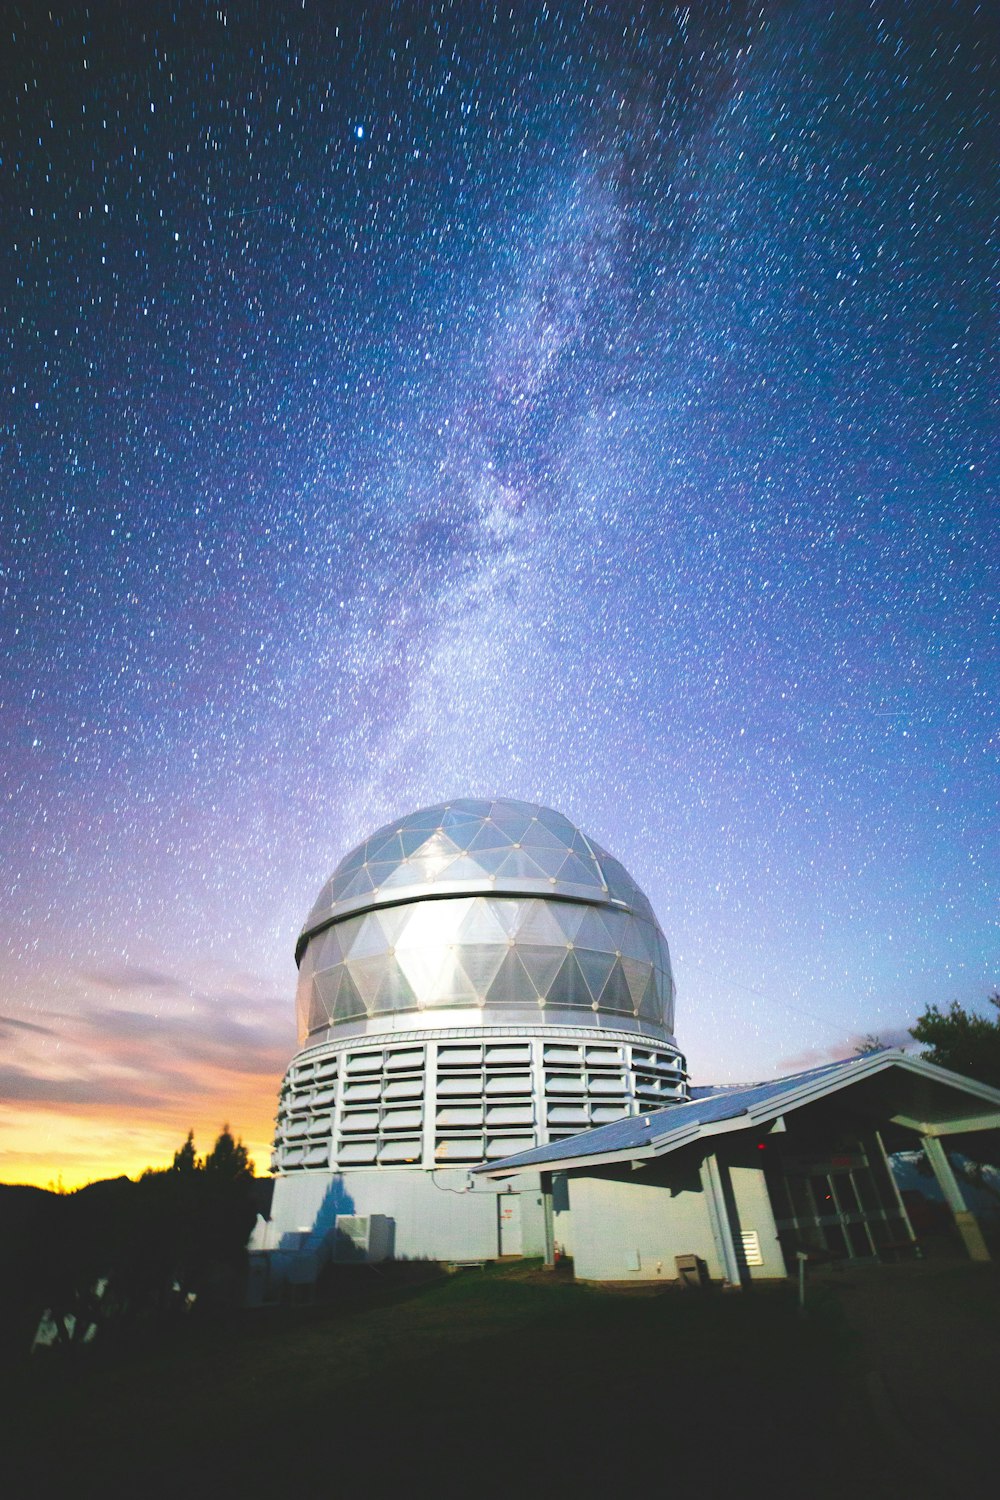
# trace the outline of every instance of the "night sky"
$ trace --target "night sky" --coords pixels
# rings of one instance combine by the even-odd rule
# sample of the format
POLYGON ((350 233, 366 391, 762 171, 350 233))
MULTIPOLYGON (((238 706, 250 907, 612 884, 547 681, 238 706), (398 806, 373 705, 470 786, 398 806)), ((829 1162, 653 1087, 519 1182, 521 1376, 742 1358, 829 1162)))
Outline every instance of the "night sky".
POLYGON ((265 1162, 278 1078, 294 1047, 294 939, 323 881, 345 852, 387 817, 457 795, 507 795, 556 806, 621 858, 650 895, 676 960, 678 1037, 698 1083, 757 1077, 849 1051, 866 1032, 895 1042, 929 1001, 981 1005, 1000 980, 997 837, 998 669, 996 11, 974 3, 552 4, 293 4, 9 7, 2 22, 2 685, 0 1179, 72 1182, 165 1160, 192 1124, 203 1146, 227 1119, 265 1162))

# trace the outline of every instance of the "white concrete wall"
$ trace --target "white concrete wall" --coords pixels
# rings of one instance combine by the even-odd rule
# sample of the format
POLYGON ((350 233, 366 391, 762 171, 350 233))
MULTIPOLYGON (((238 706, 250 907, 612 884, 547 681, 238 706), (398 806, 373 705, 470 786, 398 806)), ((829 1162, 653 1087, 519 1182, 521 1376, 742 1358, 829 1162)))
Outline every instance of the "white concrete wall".
POLYGON ((733 1162, 728 1166, 738 1222, 733 1224, 733 1232, 738 1244, 740 1232, 757 1231, 763 1265, 747 1267, 752 1280, 784 1278, 787 1273, 778 1237, 766 1182, 763 1170, 755 1165, 733 1162))
MULTIPOLYGON (((676 1280, 675 1256, 695 1253, 705 1262, 712 1279, 724 1279, 722 1256, 699 1172, 702 1154, 691 1149, 638 1169, 611 1167, 594 1169, 593 1175, 571 1175, 569 1185, 574 1233, 574 1263, 577 1276, 587 1280, 630 1281, 676 1280)), ((746 1147, 719 1153, 722 1176, 729 1178, 732 1234, 738 1250, 742 1231, 757 1231, 763 1265, 747 1267, 752 1280, 784 1278, 786 1274, 763 1170, 748 1156, 746 1147)))
MULTIPOLYGON (((446 1169, 429 1172, 419 1169, 373 1169, 339 1173, 321 1172, 292 1173, 276 1178, 270 1222, 253 1242, 261 1248, 294 1250, 322 1256, 324 1245, 333 1233, 337 1214, 382 1214, 393 1221, 395 1259, 462 1260, 495 1259, 498 1253, 498 1196, 508 1185, 475 1180, 472 1189, 465 1169, 446 1169)), ((541 1255, 545 1247, 540 1188, 537 1175, 514 1183, 521 1196, 522 1246, 524 1255, 541 1255)))
POLYGON ((722 1279, 723 1269, 697 1171, 670 1172, 659 1163, 645 1169, 594 1169, 607 1175, 571 1177, 570 1182, 575 1274, 583 1280, 627 1281, 676 1280, 675 1255, 696 1254, 704 1260, 713 1279, 722 1279))

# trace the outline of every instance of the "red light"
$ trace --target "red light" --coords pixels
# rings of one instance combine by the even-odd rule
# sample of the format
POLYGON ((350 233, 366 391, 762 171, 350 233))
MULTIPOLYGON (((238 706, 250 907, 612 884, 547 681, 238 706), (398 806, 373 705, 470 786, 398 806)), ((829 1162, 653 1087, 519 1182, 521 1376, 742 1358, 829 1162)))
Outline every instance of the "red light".
POLYGON ((767 1145, 763 1142, 757 1143, 757 1148, 759 1151, 763 1151, 767 1149, 767 1145))

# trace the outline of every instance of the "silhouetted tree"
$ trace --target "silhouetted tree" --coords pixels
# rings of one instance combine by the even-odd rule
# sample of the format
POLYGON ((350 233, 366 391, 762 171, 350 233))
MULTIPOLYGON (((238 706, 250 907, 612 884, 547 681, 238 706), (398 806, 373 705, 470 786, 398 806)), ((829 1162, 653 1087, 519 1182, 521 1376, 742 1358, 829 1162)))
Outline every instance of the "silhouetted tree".
POLYGON ((183 1173, 191 1173, 199 1169, 200 1164, 197 1157, 194 1141, 194 1130, 189 1130, 185 1143, 174 1155, 172 1171, 183 1173))
POLYGON ((854 1049, 854 1055, 858 1057, 870 1056, 885 1050, 885 1045, 876 1034, 867 1033, 854 1049))
POLYGON ((218 1137, 212 1150, 206 1157, 204 1163, 205 1171, 223 1180, 239 1181, 254 1177, 254 1163, 249 1159, 247 1149, 241 1140, 234 1139, 227 1123, 218 1137))
POLYGON ((926 1060, 1000 1089, 1000 993, 995 993, 987 999, 997 1013, 994 1017, 980 1016, 968 1011, 955 1000, 945 1012, 934 1005, 929 1006, 910 1030, 910 1035, 927 1049, 924 1054, 926 1060))

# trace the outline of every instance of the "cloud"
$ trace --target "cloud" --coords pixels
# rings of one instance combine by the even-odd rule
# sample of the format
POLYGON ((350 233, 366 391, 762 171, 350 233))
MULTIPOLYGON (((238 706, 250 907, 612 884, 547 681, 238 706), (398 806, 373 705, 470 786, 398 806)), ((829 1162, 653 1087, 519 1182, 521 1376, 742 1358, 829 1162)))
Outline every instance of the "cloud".
POLYGON ((186 988, 176 976, 151 969, 128 965, 119 966, 95 971, 81 971, 80 976, 91 985, 115 992, 141 990, 165 990, 183 994, 186 988))
POLYGON ((175 1075, 172 1079, 159 1075, 152 1077, 141 1087, 132 1079, 96 1074, 57 1078, 48 1077, 14 1065, 1 1065, 0 1070, 0 1095, 12 1102, 38 1104, 48 1106, 90 1106, 123 1108, 138 1107, 145 1111, 156 1110, 174 1102, 162 1092, 170 1084, 188 1096, 205 1093, 205 1087, 189 1075, 175 1075))
POLYGON ((225 1115, 229 1098, 257 1092, 270 1108, 276 1082, 294 1049, 292 1010, 287 1000, 249 974, 213 972, 207 982, 154 968, 114 965, 76 975, 72 1005, 64 1000, 57 1010, 37 1007, 28 1021, 5 1016, 0 1023, 6 1054, 0 1072, 0 1096, 15 1104, 90 1116, 99 1111, 133 1117, 161 1116, 216 1096, 225 1115))
POLYGON ((202 1063, 227 1072, 272 1075, 283 1070, 290 1054, 290 1027, 287 1019, 257 1004, 257 1015, 248 1022, 233 1015, 220 1003, 214 1003, 201 996, 187 1010, 153 1012, 105 1006, 88 1011, 79 1018, 85 1029, 100 1036, 102 1051, 133 1050, 138 1044, 152 1065, 161 1059, 183 1058, 186 1063, 202 1063))
MULTIPOLYGON (((858 1048, 869 1039, 864 1034, 859 1033, 851 1035, 839 1042, 826 1047, 807 1049, 799 1053, 779 1059, 776 1065, 778 1072, 795 1072, 856 1056, 858 1048)), ((908 1030, 902 1027, 880 1029, 875 1035, 883 1047, 902 1048, 915 1046, 908 1030)))
POLYGON ((18 1031, 50 1036, 57 1034, 52 1028, 35 1023, 21 1020, 11 1017, 0 1017, 0 1034, 6 1031, 18 1031))

